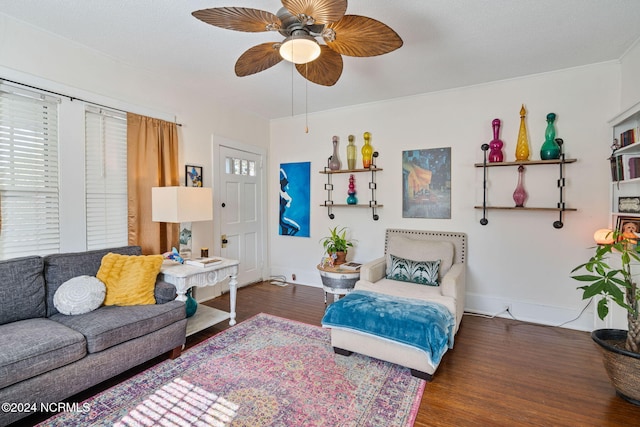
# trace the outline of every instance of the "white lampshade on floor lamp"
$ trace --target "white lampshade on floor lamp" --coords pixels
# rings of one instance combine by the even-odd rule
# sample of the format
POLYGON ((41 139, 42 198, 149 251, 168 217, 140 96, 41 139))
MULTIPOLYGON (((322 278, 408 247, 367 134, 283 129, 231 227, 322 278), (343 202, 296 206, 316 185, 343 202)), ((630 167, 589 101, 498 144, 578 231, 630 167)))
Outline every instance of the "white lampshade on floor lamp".
POLYGON ((180 256, 184 259, 191 259, 191 254, 192 240, 191 223, 199 221, 208 221, 213 219, 212 193, 211 188, 197 187, 183 187, 176 186, 172 187, 152 187, 152 221, 157 222, 180 223, 180 256))

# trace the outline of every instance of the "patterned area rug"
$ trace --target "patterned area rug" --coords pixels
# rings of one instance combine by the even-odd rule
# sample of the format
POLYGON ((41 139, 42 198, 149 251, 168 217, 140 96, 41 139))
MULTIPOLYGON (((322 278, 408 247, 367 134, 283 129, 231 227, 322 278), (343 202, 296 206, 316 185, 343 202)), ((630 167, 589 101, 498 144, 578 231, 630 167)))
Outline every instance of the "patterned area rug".
POLYGON ((327 426, 331 427, 358 426, 412 426, 426 382, 411 376, 408 369, 356 354, 349 357, 335 355, 330 345, 329 330, 264 314, 260 314, 221 333, 186 351, 177 360, 167 360, 82 403, 79 408, 90 408, 87 412, 61 413, 43 422, 42 426, 149 426, 156 425, 179 426, 284 426, 293 427, 327 426))

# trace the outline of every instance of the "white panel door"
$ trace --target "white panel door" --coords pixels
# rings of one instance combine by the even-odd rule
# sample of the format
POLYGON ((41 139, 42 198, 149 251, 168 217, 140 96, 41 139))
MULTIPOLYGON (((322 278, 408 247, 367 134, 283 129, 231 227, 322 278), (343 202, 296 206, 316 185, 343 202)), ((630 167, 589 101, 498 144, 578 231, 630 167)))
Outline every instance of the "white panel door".
POLYGON ((260 155, 223 146, 220 146, 220 207, 220 231, 221 236, 226 236, 226 247, 221 247, 220 255, 227 258, 240 260, 238 279, 240 285, 251 283, 261 280, 262 262, 262 239, 263 239, 261 203, 262 194, 261 169, 262 159, 260 155))

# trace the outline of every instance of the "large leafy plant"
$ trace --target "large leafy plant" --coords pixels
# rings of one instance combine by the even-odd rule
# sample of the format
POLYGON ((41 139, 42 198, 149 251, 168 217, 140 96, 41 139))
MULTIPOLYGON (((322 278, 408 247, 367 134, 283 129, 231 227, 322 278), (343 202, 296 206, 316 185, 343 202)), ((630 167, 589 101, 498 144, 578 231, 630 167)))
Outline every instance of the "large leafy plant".
POLYGON ((337 252, 347 252, 348 248, 353 246, 353 241, 346 238, 347 232, 346 227, 343 227, 338 230, 337 226, 332 229, 330 227, 330 235, 325 237, 320 240, 326 252, 330 254, 337 252))
POLYGON ((595 253, 587 262, 576 267, 571 271, 586 270, 586 274, 570 276, 579 281, 589 283, 577 288, 583 290, 582 299, 589 299, 596 296, 601 296, 597 308, 598 316, 603 320, 609 313, 609 302, 613 301, 627 311, 628 328, 627 339, 625 343, 626 350, 640 354, 640 321, 638 314, 640 295, 633 279, 632 268, 633 263, 640 264, 640 256, 636 251, 638 238, 628 236, 618 231, 612 231, 609 237, 609 242, 596 246, 595 253), (620 255, 620 268, 611 267, 609 260, 614 253, 620 255))

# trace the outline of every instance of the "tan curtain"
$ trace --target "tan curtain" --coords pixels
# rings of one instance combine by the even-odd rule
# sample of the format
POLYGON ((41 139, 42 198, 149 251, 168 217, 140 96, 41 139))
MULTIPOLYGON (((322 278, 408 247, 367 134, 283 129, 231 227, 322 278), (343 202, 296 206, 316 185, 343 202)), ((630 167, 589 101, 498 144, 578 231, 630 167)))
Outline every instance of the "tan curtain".
POLYGON ((127 117, 128 195, 128 241, 130 245, 137 245, 141 246, 143 254, 160 254, 178 246, 179 238, 179 224, 152 222, 151 207, 151 188, 161 186, 178 186, 178 137, 176 124, 144 116, 128 113, 127 117))

